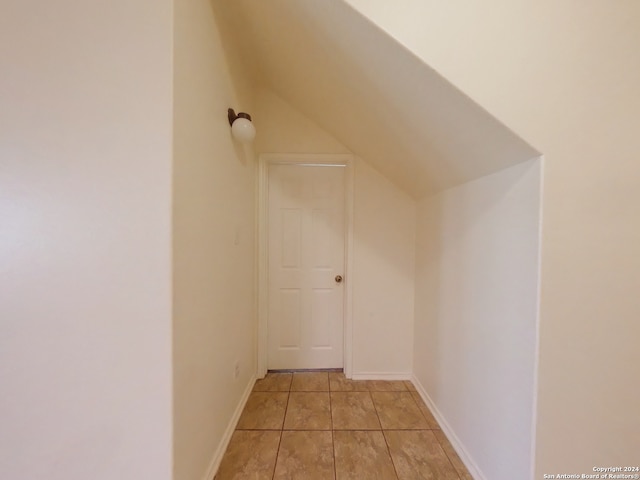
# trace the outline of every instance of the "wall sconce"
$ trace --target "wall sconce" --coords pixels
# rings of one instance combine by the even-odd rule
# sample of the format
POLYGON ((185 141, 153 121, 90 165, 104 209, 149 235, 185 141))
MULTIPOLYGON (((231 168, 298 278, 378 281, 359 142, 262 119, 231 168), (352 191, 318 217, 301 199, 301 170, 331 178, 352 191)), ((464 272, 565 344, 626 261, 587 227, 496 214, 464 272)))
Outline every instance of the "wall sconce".
POLYGON ((231 126, 232 136, 241 143, 246 144, 252 142, 256 134, 256 131, 249 114, 240 111, 237 115, 233 109, 229 108, 228 111, 228 118, 231 126))

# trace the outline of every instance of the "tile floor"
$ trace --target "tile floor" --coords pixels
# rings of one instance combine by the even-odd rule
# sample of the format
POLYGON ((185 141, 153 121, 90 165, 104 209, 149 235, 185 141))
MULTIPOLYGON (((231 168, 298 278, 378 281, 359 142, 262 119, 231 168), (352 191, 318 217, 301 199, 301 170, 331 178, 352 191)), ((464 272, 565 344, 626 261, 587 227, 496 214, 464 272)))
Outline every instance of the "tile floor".
POLYGON ((247 479, 291 479, 310 480, 319 479, 396 480, 473 480, 411 383, 406 381, 354 381, 337 372, 306 372, 302 373, 271 373, 256 382, 214 480, 247 479))

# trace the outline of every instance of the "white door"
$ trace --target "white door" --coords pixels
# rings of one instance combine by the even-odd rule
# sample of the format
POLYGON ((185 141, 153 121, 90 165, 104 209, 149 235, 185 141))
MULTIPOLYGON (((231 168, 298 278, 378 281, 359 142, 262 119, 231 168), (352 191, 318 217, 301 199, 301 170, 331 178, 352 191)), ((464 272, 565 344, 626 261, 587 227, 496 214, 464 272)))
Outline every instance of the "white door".
POLYGON ((288 164, 271 164, 268 173, 268 282, 268 369, 343 368, 343 315, 345 247, 345 168, 341 166, 327 166, 288 164))

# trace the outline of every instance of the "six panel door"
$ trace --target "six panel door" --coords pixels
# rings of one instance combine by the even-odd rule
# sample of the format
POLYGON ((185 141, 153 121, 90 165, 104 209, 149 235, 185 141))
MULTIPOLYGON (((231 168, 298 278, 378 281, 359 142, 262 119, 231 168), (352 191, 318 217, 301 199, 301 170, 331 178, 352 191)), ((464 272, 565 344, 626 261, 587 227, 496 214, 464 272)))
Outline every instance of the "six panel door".
POLYGON ((268 212, 269 311, 268 318, 268 369, 343 368, 343 301, 345 249, 345 168, 341 166, 317 166, 293 164, 271 164, 269 169, 268 212))

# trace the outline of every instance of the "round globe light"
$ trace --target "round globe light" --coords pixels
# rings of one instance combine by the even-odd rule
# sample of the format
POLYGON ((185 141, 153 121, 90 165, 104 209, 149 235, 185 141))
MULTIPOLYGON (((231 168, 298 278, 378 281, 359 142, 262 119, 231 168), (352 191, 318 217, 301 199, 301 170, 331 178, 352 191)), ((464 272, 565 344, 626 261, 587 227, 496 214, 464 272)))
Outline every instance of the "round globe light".
POLYGON ((240 142, 246 144, 251 142, 255 139, 256 132, 255 128, 253 124, 248 118, 239 117, 234 120, 231 128, 233 137, 240 142))

